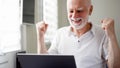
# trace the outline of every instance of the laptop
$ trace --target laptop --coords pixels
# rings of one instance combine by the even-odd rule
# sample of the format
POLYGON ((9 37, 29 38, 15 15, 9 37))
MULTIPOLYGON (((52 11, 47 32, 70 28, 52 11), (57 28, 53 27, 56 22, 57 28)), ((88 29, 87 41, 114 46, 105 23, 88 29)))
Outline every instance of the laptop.
POLYGON ((76 68, 75 60, 73 55, 44 55, 30 54, 17 54, 16 59, 16 68, 76 68))

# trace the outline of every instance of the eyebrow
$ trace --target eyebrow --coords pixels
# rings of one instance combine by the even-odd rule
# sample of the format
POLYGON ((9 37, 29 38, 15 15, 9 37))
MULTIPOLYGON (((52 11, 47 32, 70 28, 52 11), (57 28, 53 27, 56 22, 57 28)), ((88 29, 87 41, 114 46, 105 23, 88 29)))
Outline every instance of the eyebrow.
POLYGON ((83 7, 79 8, 76 10, 83 10, 83 7))
MULTIPOLYGON (((81 11, 85 8, 81 7, 76 10, 81 11)), ((73 10, 71 9, 66 9, 69 10, 73 10)))

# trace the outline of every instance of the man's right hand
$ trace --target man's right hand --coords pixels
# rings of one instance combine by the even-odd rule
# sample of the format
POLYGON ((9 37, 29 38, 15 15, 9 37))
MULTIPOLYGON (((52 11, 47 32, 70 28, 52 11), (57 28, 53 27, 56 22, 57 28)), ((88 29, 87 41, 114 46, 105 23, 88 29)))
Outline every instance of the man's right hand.
POLYGON ((44 24, 46 23, 43 21, 39 22, 36 24, 37 35, 38 37, 37 36, 38 40, 38 53, 40 53, 47 54, 47 49, 45 45, 44 38, 45 33, 47 30, 48 24, 44 24))
POLYGON ((48 23, 47 25, 44 21, 40 21, 42 22, 38 22, 36 25, 36 28, 38 32, 38 34, 41 38, 42 37, 44 36, 46 31, 47 31, 48 23))

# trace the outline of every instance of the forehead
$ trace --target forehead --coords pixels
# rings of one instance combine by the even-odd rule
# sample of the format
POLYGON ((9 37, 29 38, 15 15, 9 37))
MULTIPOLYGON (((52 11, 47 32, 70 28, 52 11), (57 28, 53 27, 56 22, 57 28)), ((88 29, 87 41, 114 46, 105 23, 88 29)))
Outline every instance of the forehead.
POLYGON ((67 8, 75 8, 86 7, 91 3, 89 1, 91 0, 67 0, 67 8))

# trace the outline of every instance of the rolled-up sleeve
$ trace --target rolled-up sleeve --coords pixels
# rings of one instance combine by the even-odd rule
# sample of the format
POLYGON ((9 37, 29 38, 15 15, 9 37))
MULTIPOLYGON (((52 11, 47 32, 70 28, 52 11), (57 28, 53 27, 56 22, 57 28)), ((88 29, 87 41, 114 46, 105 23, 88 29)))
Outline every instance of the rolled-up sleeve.
POLYGON ((103 48, 103 52, 102 55, 103 53, 103 58, 106 60, 108 60, 108 40, 107 36, 104 37, 103 48))

